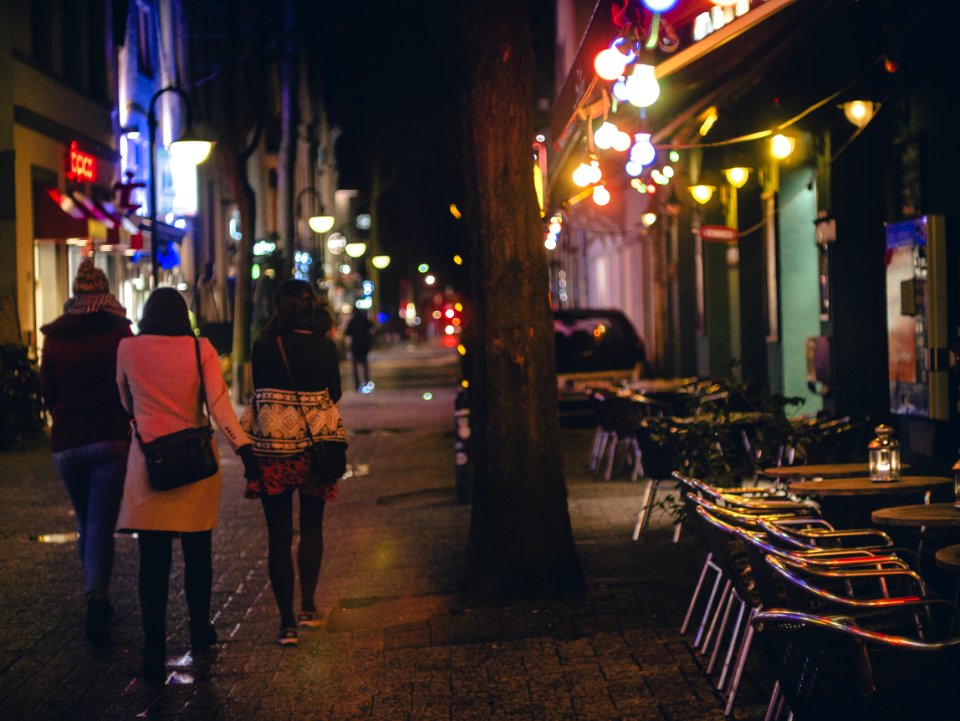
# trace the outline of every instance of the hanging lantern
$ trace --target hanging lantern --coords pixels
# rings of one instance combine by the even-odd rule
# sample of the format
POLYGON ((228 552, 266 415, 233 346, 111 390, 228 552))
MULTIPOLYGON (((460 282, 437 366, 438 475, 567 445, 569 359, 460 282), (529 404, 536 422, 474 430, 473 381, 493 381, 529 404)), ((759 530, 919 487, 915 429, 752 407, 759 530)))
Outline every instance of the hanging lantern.
POLYGON ((871 482, 895 482, 900 479, 901 467, 901 456, 899 440, 892 436, 893 428, 882 423, 875 430, 876 436, 868 445, 868 460, 871 482))
POLYGON ((593 190, 593 200, 596 205, 600 206, 604 206, 608 204, 611 197, 609 191, 602 185, 596 185, 593 190))
POLYGON ((660 92, 659 84, 655 76, 655 69, 652 65, 637 64, 626 82, 627 96, 630 103, 641 108, 646 108, 655 103, 659 96, 660 92))

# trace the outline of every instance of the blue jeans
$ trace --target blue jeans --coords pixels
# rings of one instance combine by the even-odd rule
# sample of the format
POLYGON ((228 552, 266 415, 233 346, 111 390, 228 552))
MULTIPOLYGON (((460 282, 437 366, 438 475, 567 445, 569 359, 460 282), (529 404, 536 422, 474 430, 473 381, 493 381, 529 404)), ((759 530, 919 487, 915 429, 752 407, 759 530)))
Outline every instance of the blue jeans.
POLYGON ((79 552, 84 572, 84 588, 87 594, 106 598, 114 557, 114 534, 122 497, 129 441, 102 441, 61 451, 53 454, 54 463, 66 487, 76 514, 79 552))

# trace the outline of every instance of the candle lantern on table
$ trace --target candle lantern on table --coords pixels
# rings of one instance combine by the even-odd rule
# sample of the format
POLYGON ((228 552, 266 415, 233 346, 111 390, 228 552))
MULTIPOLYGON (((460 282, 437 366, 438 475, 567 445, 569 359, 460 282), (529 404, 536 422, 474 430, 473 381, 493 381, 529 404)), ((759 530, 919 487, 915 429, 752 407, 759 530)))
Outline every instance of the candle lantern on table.
POLYGON ((876 436, 868 445, 868 459, 871 482, 894 482, 900 480, 901 470, 901 455, 899 441, 892 435, 893 429, 889 426, 882 424, 875 429, 876 436))

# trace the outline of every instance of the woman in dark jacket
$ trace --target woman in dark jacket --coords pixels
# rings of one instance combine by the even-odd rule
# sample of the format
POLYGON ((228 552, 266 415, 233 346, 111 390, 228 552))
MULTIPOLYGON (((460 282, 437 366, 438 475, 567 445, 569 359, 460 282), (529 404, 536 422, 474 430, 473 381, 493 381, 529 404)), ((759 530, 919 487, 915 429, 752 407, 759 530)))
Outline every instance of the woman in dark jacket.
POLYGON ((130 438, 130 419, 121 405, 115 379, 117 350, 120 339, 131 335, 130 324, 124 309, 110 292, 106 275, 88 258, 81 262, 73 286, 74 295, 65 305, 63 315, 40 329, 45 336, 40 373, 44 399, 52 415, 51 437, 54 462, 73 504, 77 521, 79 554, 82 562, 87 603, 86 637, 96 646, 110 645, 108 618, 113 612, 107 597, 114 556, 114 532, 123 490, 123 483, 130 438))
POLYGON ((264 478, 248 482, 247 497, 259 497, 265 513, 269 538, 268 565, 270 580, 280 614, 280 632, 275 641, 285 647, 298 644, 298 628, 319 626, 322 618, 314 603, 323 551, 322 526, 326 501, 336 497, 336 480, 328 484, 314 474, 307 451, 311 438, 347 442, 336 404, 341 396, 338 352, 328 333, 332 323, 311 286, 303 280, 285 280, 276 293, 274 314, 252 349, 252 368, 254 389, 253 414, 244 419, 249 429, 255 453, 260 463, 264 478), (300 579, 300 614, 294 615, 294 567, 291 552, 293 534, 292 501, 295 490, 300 501, 300 540, 296 558, 300 579), (304 417, 309 419, 310 433, 305 429, 304 417))

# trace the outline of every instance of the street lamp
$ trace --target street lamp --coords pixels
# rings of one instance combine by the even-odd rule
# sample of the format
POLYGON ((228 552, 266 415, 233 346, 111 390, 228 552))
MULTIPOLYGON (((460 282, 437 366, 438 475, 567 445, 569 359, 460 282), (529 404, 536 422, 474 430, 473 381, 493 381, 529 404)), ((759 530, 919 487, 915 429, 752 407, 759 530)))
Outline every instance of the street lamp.
POLYGON ((311 193, 317 201, 319 205, 320 213, 309 216, 307 221, 308 225, 312 231, 318 234, 323 234, 329 232, 332 228, 335 222, 334 216, 325 214, 323 202, 321 197, 317 190, 312 186, 308 186, 300 191, 295 199, 296 213, 298 220, 301 216, 301 206, 300 199, 306 193, 311 193))
POLYGON ((200 139, 191 134, 191 113, 189 99, 184 90, 178 86, 172 85, 163 88, 154 93, 149 101, 148 116, 150 167, 150 204, 152 277, 154 290, 158 287, 159 281, 159 215, 157 205, 156 133, 157 128, 156 103, 160 96, 167 92, 173 92, 181 98, 185 109, 187 130, 181 138, 171 143, 171 153, 177 145, 176 154, 196 166, 204 162, 209 155, 212 145, 210 141, 200 139))

